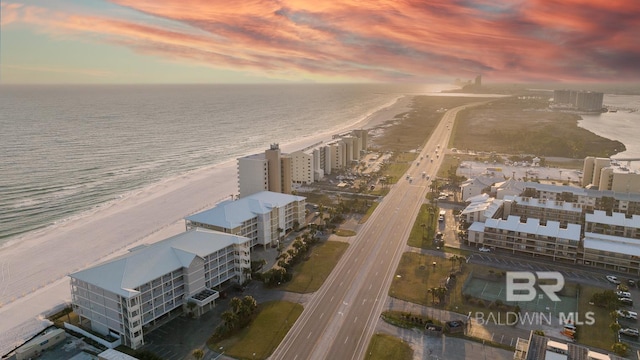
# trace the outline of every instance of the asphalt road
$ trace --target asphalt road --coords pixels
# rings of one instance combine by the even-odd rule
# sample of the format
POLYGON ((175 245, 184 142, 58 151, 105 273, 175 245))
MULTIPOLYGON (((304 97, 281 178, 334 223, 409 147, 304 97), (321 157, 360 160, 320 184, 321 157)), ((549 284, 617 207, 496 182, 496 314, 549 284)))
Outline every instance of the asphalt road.
POLYGON ((448 142, 453 122, 458 111, 473 105, 466 105, 448 111, 407 173, 413 180, 400 179, 392 188, 357 235, 329 277, 307 305, 301 315, 270 358, 275 359, 363 359, 380 314, 384 305, 384 301, 413 224, 428 190, 429 181, 421 177, 423 171, 433 179, 444 156, 436 157, 436 148, 441 155, 448 142))

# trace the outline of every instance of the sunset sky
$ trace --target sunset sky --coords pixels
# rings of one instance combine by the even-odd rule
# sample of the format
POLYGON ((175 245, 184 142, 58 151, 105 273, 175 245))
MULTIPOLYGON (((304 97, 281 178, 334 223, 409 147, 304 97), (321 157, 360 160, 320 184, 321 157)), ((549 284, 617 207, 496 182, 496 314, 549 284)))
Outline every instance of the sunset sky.
POLYGON ((276 82, 452 82, 454 78, 471 79, 480 73, 487 82, 531 81, 596 82, 640 81, 640 1, 628 0, 411 0, 407 1, 323 0, 237 1, 195 0, 1 0, 1 83, 253 83, 276 82))

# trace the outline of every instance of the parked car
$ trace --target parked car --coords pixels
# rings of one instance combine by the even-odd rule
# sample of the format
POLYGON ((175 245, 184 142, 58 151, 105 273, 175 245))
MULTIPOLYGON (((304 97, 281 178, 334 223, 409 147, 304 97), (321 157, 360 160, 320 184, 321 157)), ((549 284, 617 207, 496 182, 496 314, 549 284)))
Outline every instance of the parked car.
POLYGON ((640 335, 640 333, 638 329, 634 328, 624 328, 619 330, 619 334, 622 335, 626 335, 626 336, 638 338, 640 335))
POLYGON ((611 275, 607 275, 606 278, 608 281, 612 283, 617 285, 621 283, 620 282, 617 278, 616 276, 611 275))
POLYGON ((629 319, 637 320, 637 313, 632 311, 622 310, 616 310, 617 313, 619 317, 629 319))
POLYGON ((479 248, 479 251, 482 252, 490 252, 491 250, 490 248, 486 247, 482 246, 484 247, 479 248))
POLYGON ((629 292, 621 291, 616 291, 616 295, 619 297, 627 298, 631 298, 631 294, 629 292))
POLYGON ((627 282, 630 287, 636 287, 636 283, 635 280, 631 279, 628 279, 627 282))

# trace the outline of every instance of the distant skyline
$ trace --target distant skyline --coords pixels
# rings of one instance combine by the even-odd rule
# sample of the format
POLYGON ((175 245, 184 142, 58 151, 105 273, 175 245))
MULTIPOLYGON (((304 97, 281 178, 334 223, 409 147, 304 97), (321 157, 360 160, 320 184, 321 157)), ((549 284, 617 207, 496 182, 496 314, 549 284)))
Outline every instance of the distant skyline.
POLYGON ((640 82, 640 2, 619 0, 519 0, 509 1, 487 0, 330 1, 286 0, 275 1, 143 0, 3 0, 1 4, 0 61, 1 83, 259 83, 286 82, 383 82, 450 83, 455 79, 471 80, 478 75, 491 82, 640 82))

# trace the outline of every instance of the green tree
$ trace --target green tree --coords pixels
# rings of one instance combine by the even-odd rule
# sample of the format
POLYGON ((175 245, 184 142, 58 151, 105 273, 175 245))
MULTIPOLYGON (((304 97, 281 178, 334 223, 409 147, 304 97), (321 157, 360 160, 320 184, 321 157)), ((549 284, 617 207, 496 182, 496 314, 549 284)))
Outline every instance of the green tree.
POLYGON ((203 350, 201 349, 196 349, 192 351, 192 354, 191 354, 194 359, 199 360, 203 359, 204 355, 205 355, 203 350))
POLYGON ((617 322, 612 322, 609 326, 609 327, 613 333, 614 337, 614 341, 617 341, 618 339, 618 333, 621 328, 620 324, 617 322))
POLYGON ((617 342, 612 345, 611 350, 617 355, 622 357, 626 357, 628 354, 629 349, 627 344, 619 342, 617 342))

